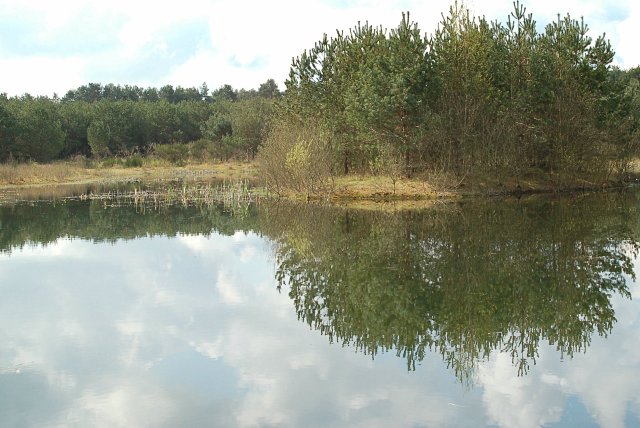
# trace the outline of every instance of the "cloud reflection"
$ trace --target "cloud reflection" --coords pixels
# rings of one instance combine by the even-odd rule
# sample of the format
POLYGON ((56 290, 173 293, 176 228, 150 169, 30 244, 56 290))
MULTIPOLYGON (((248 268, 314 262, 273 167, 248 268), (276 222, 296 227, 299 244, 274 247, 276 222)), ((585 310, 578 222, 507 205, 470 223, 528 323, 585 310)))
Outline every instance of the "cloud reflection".
MULTIPOLYGON (((584 417, 603 426, 619 427, 636 417, 640 402, 640 311, 637 301, 613 297, 618 322, 608 340, 596 336, 587 352, 561 362, 553 346, 541 347, 539 359, 526 377, 516 377, 510 357, 495 352, 478 369, 477 387, 470 389, 458 383, 437 354, 427 356, 415 372, 407 372, 405 361, 392 353, 377 356, 375 360, 348 347, 328 343, 327 338, 297 320, 294 306, 285 291, 277 293, 273 276, 273 263, 266 240, 252 234, 225 235, 161 237, 96 244, 81 240, 59 239, 53 245, 26 247, 0 256, 1 285, 0 378, 0 418, 1 425, 170 426, 474 426, 492 424, 508 428, 563 424, 569 416, 566 404, 575 398, 583 405, 584 417)), ((637 284, 630 288, 635 297, 640 293, 637 284)))

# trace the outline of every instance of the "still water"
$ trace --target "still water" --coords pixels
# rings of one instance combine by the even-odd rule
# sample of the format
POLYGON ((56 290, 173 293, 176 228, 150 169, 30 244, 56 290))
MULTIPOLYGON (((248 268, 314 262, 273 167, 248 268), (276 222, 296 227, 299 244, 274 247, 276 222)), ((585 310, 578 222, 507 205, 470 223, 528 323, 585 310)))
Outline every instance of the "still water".
POLYGON ((427 210, 390 213, 268 203, 245 206, 145 206, 102 200, 3 204, 0 210, 0 427, 54 426, 157 427, 169 426, 432 427, 640 426, 640 287, 634 280, 639 271, 640 193, 614 193, 574 197, 471 201, 444 205, 427 210))

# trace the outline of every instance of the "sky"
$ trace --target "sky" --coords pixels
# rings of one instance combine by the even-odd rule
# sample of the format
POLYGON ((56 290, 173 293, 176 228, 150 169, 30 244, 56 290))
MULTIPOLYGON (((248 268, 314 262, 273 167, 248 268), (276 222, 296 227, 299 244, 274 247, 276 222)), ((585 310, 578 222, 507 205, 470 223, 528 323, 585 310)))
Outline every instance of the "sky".
MULTIPOLYGON (((23 0, 0 0, 0 92, 18 96, 27 92, 33 95, 63 95, 70 89, 92 82, 161 87, 166 84, 187 87, 199 87, 204 81, 212 90, 228 83, 235 88, 256 88, 271 77, 283 88, 292 58, 309 48, 325 34, 335 34, 336 29, 347 30, 360 21, 392 29, 400 22, 402 11, 409 11, 424 33, 432 34, 443 12, 447 11, 452 1, 446 0, 273 0, 269 1, 229 0, 182 0, 178 2, 157 2, 130 0, 23 0)), ((624 68, 640 65, 640 50, 636 46, 640 36, 640 2, 632 0, 571 0, 565 1, 537 0, 524 3, 540 25, 544 25, 561 13, 577 18, 583 16, 593 38, 605 32, 616 52, 615 63, 624 68)), ((512 0, 469 0, 465 3, 475 15, 505 21, 512 8, 512 0)))

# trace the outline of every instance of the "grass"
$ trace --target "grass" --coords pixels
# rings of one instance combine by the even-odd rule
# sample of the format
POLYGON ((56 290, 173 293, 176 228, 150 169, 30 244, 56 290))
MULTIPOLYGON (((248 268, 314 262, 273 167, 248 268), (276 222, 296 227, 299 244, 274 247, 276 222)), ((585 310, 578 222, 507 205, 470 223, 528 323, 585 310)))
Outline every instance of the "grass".
POLYGON ((142 162, 142 166, 131 167, 127 166, 127 162, 115 162, 108 160, 94 167, 81 160, 63 161, 46 164, 31 163, 27 164, 0 164, 0 188, 10 188, 18 186, 39 186, 57 184, 134 181, 191 180, 204 180, 218 178, 224 178, 232 180, 252 179, 256 178, 255 166, 250 163, 235 162, 215 163, 207 163, 183 166, 175 166, 165 162, 155 160, 142 162))
POLYGON ((37 164, 33 163, 27 164, 0 164, 0 185, 31 185, 79 181, 95 174, 91 171, 74 162, 58 162, 49 164, 37 164))
POLYGON ((438 190, 428 182, 418 179, 401 178, 396 182, 395 189, 392 181, 389 177, 362 175, 350 175, 336 178, 335 189, 332 199, 336 201, 345 200, 377 200, 384 201, 434 199, 453 195, 447 191, 438 190))
MULTIPOLYGON (((179 181, 189 183, 190 190, 175 191, 169 186, 164 186, 167 195, 178 198, 196 199, 217 198, 224 194, 238 194, 233 188, 224 191, 200 188, 197 184, 219 180, 226 180, 230 183, 259 180, 255 163, 233 161, 217 163, 212 162, 177 166, 167 161, 153 157, 139 158, 134 160, 109 158, 100 162, 82 158, 45 164, 0 164, 0 194, 15 193, 57 197, 66 194, 82 194, 83 190, 73 190, 78 186, 94 184, 107 186, 122 183, 154 183, 158 189, 158 183, 179 181)), ((594 183, 578 182, 569 182, 558 176, 529 174, 518 179, 476 173, 467 175, 461 178, 432 173, 427 175, 410 178, 401 178, 394 184, 390 177, 365 175, 352 175, 336 177, 333 183, 333 192, 328 195, 307 197, 307 195, 290 193, 284 195, 287 199, 302 200, 312 199, 327 201, 335 204, 374 209, 404 209, 428 206, 443 199, 453 199, 463 195, 516 194, 536 193, 595 188, 594 183)), ((158 193, 140 193, 136 198, 160 198, 158 193)), ((631 173, 638 174, 640 170, 640 160, 634 162, 631 173)))

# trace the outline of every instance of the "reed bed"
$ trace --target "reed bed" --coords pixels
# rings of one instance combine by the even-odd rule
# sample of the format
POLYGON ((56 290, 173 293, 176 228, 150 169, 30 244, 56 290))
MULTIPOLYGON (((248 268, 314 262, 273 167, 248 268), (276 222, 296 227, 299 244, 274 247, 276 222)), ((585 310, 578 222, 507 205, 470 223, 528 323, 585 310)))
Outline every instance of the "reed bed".
POLYGON ((218 205, 233 206, 246 205, 259 202, 262 192, 250 186, 248 180, 237 180, 235 181, 225 181, 216 184, 210 183, 199 184, 195 183, 175 183, 148 188, 134 186, 132 190, 122 190, 118 189, 97 193, 90 193, 78 196, 82 200, 102 200, 109 204, 132 203, 136 205, 157 207, 173 205, 218 205))

